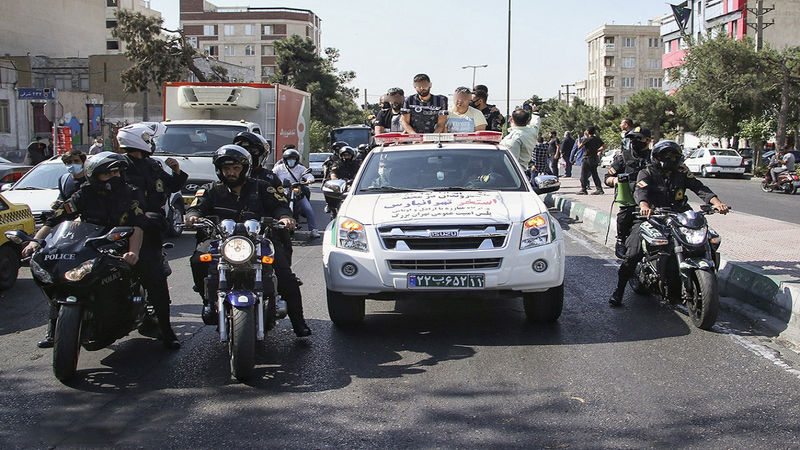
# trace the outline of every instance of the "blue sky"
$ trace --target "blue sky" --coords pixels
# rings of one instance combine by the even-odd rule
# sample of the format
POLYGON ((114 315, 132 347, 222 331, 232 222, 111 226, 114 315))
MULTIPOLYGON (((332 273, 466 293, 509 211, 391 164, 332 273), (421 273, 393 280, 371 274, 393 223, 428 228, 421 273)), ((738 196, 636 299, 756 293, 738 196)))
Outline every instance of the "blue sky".
MULTIPOLYGON (((278 6, 310 9, 322 19, 322 47, 336 47, 342 54, 337 68, 356 71, 357 77, 353 85, 361 90, 360 104, 366 88, 371 104, 388 88, 398 86, 411 93, 413 74, 424 72, 431 76, 434 94, 451 94, 457 86, 472 86, 472 70, 461 66, 489 64, 487 68, 477 69, 476 83, 488 85, 490 103, 496 103, 504 112, 506 103, 506 56, 508 0, 461 1, 379 0, 285 0, 275 3, 253 0, 210 0, 218 6, 278 6)), ((587 70, 585 36, 592 30, 604 24, 646 24, 648 20, 669 12, 669 5, 662 0, 621 1, 607 0, 512 0, 511 108, 535 94, 545 98, 556 96, 561 85, 585 79, 587 70)), ((168 28, 178 25, 178 0, 151 0, 151 7, 161 12, 168 28)))

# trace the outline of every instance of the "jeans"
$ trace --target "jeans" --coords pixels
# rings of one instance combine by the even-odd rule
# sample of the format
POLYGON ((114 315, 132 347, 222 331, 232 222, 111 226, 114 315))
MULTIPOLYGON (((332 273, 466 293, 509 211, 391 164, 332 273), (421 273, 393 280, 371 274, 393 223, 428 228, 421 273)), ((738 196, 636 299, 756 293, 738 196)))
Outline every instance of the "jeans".
POLYGON ((316 230, 317 228, 315 221, 314 213, 308 198, 304 197, 294 206, 299 207, 301 215, 305 216, 308 222, 309 230, 316 230))

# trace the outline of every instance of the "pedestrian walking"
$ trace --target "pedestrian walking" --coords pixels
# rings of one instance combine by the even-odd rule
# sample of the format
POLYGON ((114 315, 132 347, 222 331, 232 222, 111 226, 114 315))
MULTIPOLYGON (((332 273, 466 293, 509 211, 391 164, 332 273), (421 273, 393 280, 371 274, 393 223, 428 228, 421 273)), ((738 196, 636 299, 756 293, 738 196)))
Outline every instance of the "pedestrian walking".
POLYGON ((537 139, 538 144, 534 148, 534 150, 531 168, 531 177, 534 178, 539 175, 548 173, 547 159, 547 155, 549 144, 544 142, 544 138, 540 136, 537 139))
POLYGON ((559 161, 561 152, 560 151, 560 141, 558 140, 556 131, 550 131, 550 139, 548 143, 548 157, 549 167, 552 174, 557 177, 559 176, 559 161))
POLYGON ((565 177, 571 177, 572 173, 572 165, 571 152, 576 141, 571 137, 571 133, 569 131, 565 131, 561 145, 561 151, 562 157, 565 162, 565 177))
POLYGON ((47 159, 48 158, 47 145, 41 142, 41 138, 37 136, 33 140, 28 146, 26 151, 26 155, 22 163, 26 165, 34 166, 47 159))
POLYGON ((577 146, 584 149, 583 163, 581 167, 581 188, 577 195, 586 195, 589 187, 589 177, 591 176, 597 189, 591 194, 596 195, 600 195, 604 193, 598 171, 599 162, 602 152, 605 148, 605 144, 596 134, 596 128, 592 126, 585 131, 585 139, 577 146))

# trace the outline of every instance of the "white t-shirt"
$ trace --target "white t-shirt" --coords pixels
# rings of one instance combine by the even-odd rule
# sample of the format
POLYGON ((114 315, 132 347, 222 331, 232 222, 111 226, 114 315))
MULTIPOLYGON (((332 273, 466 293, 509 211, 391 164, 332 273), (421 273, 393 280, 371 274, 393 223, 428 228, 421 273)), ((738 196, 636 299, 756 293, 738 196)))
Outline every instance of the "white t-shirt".
POLYGON ((482 112, 472 107, 468 107, 465 113, 460 114, 454 109, 449 110, 448 115, 446 129, 448 133, 474 132, 477 126, 483 125, 487 125, 486 119, 482 112))

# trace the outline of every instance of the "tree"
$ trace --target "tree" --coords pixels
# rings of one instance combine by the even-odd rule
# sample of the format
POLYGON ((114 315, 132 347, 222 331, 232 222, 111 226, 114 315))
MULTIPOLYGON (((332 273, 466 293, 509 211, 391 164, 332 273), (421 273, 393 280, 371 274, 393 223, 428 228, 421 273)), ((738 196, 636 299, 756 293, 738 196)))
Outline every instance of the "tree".
POLYGON ((758 54, 765 60, 765 64, 771 73, 773 96, 778 98, 773 105, 777 118, 776 144, 778 148, 783 148, 786 143, 787 130, 791 116, 791 98, 797 99, 800 91, 800 47, 790 47, 779 52, 768 47, 758 54))
POLYGON ((309 92, 311 96, 311 119, 332 127, 363 122, 366 114, 358 108, 354 100, 358 95, 358 89, 344 86, 355 78, 355 73, 351 71, 338 71, 335 66, 339 56, 339 51, 333 48, 326 48, 324 58, 317 53, 316 47, 310 39, 294 35, 277 41, 274 45, 276 58, 276 71, 271 80, 277 83, 285 84, 295 88, 309 92))
POLYGON ((763 149, 763 143, 767 141, 772 134, 775 125, 773 121, 767 114, 759 118, 752 117, 739 123, 740 132, 740 136, 748 140, 754 151, 753 170, 760 164, 760 156, 763 149))
POLYGON ((635 123, 646 127, 651 130, 653 140, 657 142, 665 133, 673 130, 676 123, 676 117, 677 105, 674 98, 666 94, 664 91, 656 89, 646 89, 633 94, 626 103, 627 115, 634 120, 635 123))
POLYGON ((149 17, 140 13, 120 8, 116 12, 117 25, 112 31, 112 36, 125 43, 126 50, 124 54, 134 65, 121 72, 121 79, 126 91, 131 93, 147 91, 150 84, 161 86, 164 82, 184 80, 190 72, 200 81, 225 81, 228 70, 219 65, 211 65, 212 74, 208 76, 195 65, 195 59, 206 56, 198 53, 194 46, 188 43, 182 29, 170 30, 163 27, 163 20, 159 17, 149 17))

